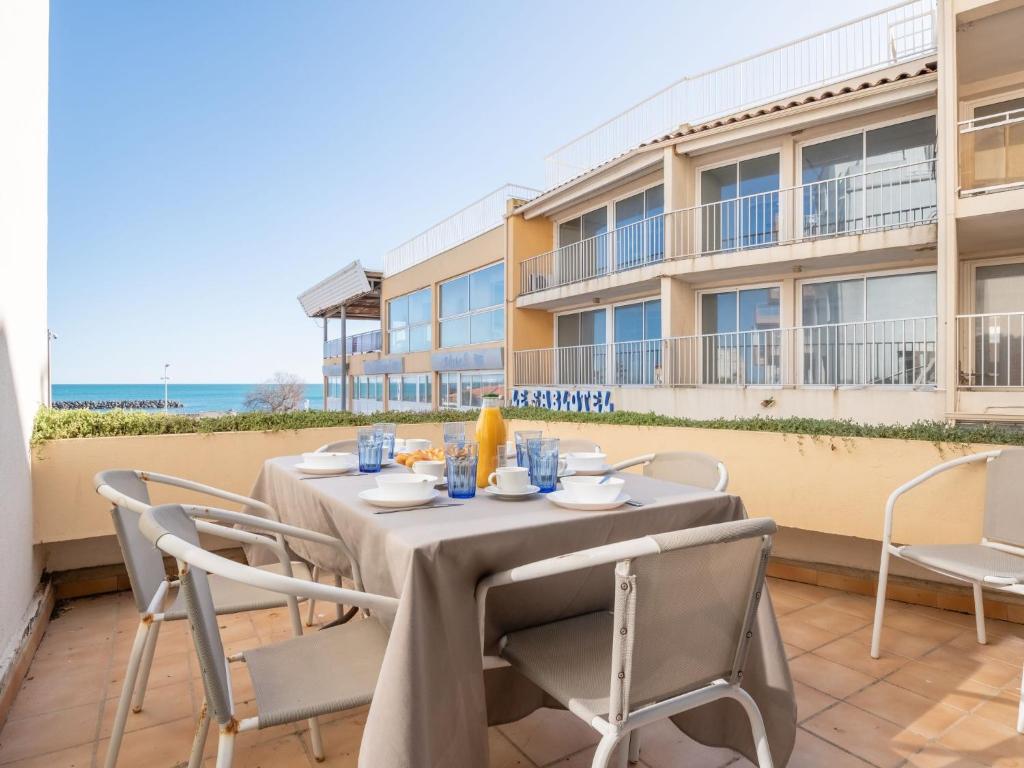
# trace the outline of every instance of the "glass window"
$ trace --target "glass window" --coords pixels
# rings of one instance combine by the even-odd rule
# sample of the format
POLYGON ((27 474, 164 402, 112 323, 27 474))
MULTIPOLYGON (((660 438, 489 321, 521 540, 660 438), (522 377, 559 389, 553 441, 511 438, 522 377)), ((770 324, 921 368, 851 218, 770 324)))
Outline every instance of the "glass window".
POLYGON ((1024 312, 1024 263, 1015 263, 989 266, 979 266, 975 273, 975 312, 980 314, 1024 312))
POLYGON ((411 294, 408 297, 408 322, 412 325, 423 323, 429 323, 431 320, 431 300, 430 289, 426 288, 411 294))
POLYGON ((618 269, 626 269, 664 258, 664 222, 659 216, 664 211, 664 196, 662 184, 615 202, 615 215, 616 237, 615 246, 616 264, 618 269))
POLYGON ((661 367, 660 320, 660 299, 617 306, 614 311, 615 336, 614 361, 615 383, 622 385, 650 385, 655 383, 661 367))
POLYGON ((606 340, 606 309, 599 309, 582 312, 560 315, 557 319, 557 346, 562 347, 585 345, 604 344, 606 340))
POLYGON ((431 324, 427 322, 428 323, 411 326, 409 330, 409 351, 427 351, 431 349, 431 324))
POLYGON ((408 296, 404 296, 388 302, 389 328, 402 328, 408 325, 408 296))
POLYGON ((885 320, 909 317, 922 317, 935 315, 937 302, 936 272, 870 277, 866 279, 865 305, 865 320, 885 320))
POLYGON ((493 307, 504 303, 504 263, 500 262, 491 266, 470 274, 470 309, 475 310, 493 307))
POLYGON ((397 401, 401 399, 400 395, 402 378, 401 376, 390 375, 388 379, 389 388, 388 393, 389 400, 393 400, 397 401))
POLYGON ((504 322, 504 261, 495 264, 441 285, 441 348, 503 340, 505 333, 504 322))
POLYGON ((701 295, 701 353, 704 383, 712 384, 755 385, 779 385, 781 381, 780 288, 774 286, 701 295))
POLYGON ((443 321, 441 323, 441 347, 449 347, 466 345, 470 343, 470 318, 467 316, 443 321))
POLYGON ((412 376, 403 376, 402 391, 402 400, 406 402, 417 402, 417 389, 418 377, 412 376))
POLYGON ((701 226, 703 234, 703 250, 709 252, 754 246, 776 242, 778 234, 779 154, 769 154, 701 172, 701 226))
POLYGON ((921 119, 890 125, 866 131, 866 171, 878 169, 921 162, 935 158, 936 130, 934 117, 930 116, 921 119))
POLYGON ((644 338, 644 317, 643 302, 615 307, 614 314, 614 338, 616 343, 641 340, 644 338))
POLYGON ((804 284, 801 289, 802 303, 802 321, 805 326, 811 326, 863 321, 864 282, 860 279, 804 284))
POLYGON ((469 311, 469 276, 467 275, 442 284, 440 288, 441 296, 440 317, 445 318, 463 314, 469 311))
POLYGON ((389 353, 403 353, 417 351, 425 351, 431 349, 431 323, 430 302, 431 288, 426 288, 388 301, 389 353))
POLYGON ((432 374, 427 374, 421 379, 420 394, 420 402, 428 405, 432 404, 432 374))
POLYGON ((409 335, 410 329, 406 328, 389 331, 389 353, 405 353, 409 351, 409 335))
MULTIPOLYGON (((447 372, 440 375, 440 405, 444 408, 479 408, 482 404, 482 397, 486 394, 492 393, 502 396, 504 392, 504 374, 500 372, 447 372)), ((426 387, 429 398, 429 380, 426 387)))

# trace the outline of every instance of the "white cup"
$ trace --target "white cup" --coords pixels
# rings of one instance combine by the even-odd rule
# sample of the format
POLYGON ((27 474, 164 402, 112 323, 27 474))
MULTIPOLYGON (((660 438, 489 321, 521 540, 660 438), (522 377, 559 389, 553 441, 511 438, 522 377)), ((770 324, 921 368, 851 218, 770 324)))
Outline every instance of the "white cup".
POLYGON ((412 453, 418 450, 426 450, 430 448, 432 444, 431 440, 423 439, 405 439, 405 453, 412 453))
POLYGON ((504 492, 518 493, 526 491, 529 484, 529 477, 527 468, 515 466, 516 467, 500 467, 490 474, 488 478, 488 486, 495 486, 500 490, 504 492))
POLYGON ((439 480, 445 476, 446 472, 446 462, 442 460, 425 460, 413 462, 412 469, 413 473, 434 476, 439 480))

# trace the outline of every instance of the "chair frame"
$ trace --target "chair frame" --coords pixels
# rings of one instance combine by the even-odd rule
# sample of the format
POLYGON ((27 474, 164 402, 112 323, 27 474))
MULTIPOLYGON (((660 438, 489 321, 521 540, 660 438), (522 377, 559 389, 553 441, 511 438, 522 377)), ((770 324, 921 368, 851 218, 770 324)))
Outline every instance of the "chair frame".
MULTIPOLYGON (((628 739, 627 759, 631 764, 639 761, 638 729, 658 721, 724 698, 731 698, 742 706, 751 726, 759 768, 774 768, 762 717, 756 703, 741 686, 737 670, 746 655, 750 631, 755 618, 772 544, 772 535, 764 535, 755 582, 756 588, 748 606, 732 678, 715 680, 700 688, 629 711, 621 722, 613 723, 607 718, 595 717, 589 723, 601 736, 591 768, 608 768, 615 750, 623 739, 628 739)), ((533 562, 487 576, 477 584, 476 595, 479 637, 485 669, 510 665, 503 657, 486 655, 486 602, 490 590, 497 587, 524 582, 615 563, 628 569, 630 559, 661 553, 661 549, 653 538, 649 536, 596 547, 533 562)), ((499 648, 504 646, 507 638, 501 637, 499 648)))
MULTIPOLYGON (((397 611, 399 599, 348 589, 269 572, 230 560, 186 541, 162 528, 153 518, 151 511, 147 510, 140 519, 140 529, 160 550, 177 560, 179 567, 179 579, 189 567, 196 567, 223 578, 284 595, 294 601, 299 598, 320 600, 390 615, 397 611)), ((219 734, 216 768, 229 768, 233 762, 234 745, 237 734, 257 730, 259 726, 259 715, 237 720, 234 716, 234 701, 228 675, 228 696, 231 706, 231 718, 229 722, 218 726, 219 734)), ((201 766, 211 719, 208 705, 204 701, 188 765, 191 768, 201 766)), ((319 762, 325 758, 318 730, 314 742, 314 756, 319 762)), ((225 657, 228 663, 244 662, 244 652, 225 657)), ((182 507, 188 515, 189 509, 184 505, 175 505, 182 507)))
MULTIPOLYGON (((932 478, 955 468, 983 461, 987 463, 1001 456, 1002 450, 992 450, 964 456, 936 465, 897 488, 888 498, 885 511, 878 585, 870 651, 871 658, 880 658, 881 633, 883 626, 890 559, 894 556, 903 559, 917 566, 965 583, 971 584, 974 598, 977 642, 982 645, 987 644, 984 610, 983 586, 1003 592, 1024 596, 1024 584, 993 576, 986 576, 980 581, 967 578, 963 575, 928 565, 903 557, 902 547, 892 544, 892 535, 896 504, 901 496, 932 478)), ((1024 557, 1024 549, 982 537, 980 545, 1024 557)), ((1024 733, 1024 670, 1022 670, 1021 690, 1022 700, 1019 708, 1016 729, 1020 733, 1024 733)))
MULTIPOLYGON (((650 453, 620 462, 612 466, 611 471, 615 472, 635 466, 645 466, 656 460, 659 454, 657 453, 650 453)), ((718 482, 712 490, 720 492, 724 492, 728 489, 729 475, 726 465, 720 460, 716 459, 719 476, 718 482)), ((707 455, 696 452, 688 451, 682 451, 678 452, 667 452, 659 455, 676 454, 699 455, 707 455)))
MULTIPOLYGON (((291 568, 292 558, 283 537, 288 536, 338 548, 351 561, 358 590, 362 589, 354 557, 342 541, 328 535, 281 523, 274 509, 265 503, 220 489, 173 476, 139 470, 131 470, 142 482, 153 482, 189 490, 261 510, 267 517, 201 505, 180 505, 194 520, 199 532, 237 543, 264 548, 275 556, 288 578, 294 578, 291 568), (217 522, 257 529, 265 534, 219 524, 217 522)), ((113 725, 104 768, 115 768, 126 728, 129 706, 134 714, 142 711, 160 628, 163 622, 184 620, 178 617, 167 619, 164 613, 165 600, 171 588, 179 586, 179 580, 167 578, 160 586, 144 613, 140 614, 139 625, 134 639, 113 725)), ((102 472, 95 476, 96 491, 105 499, 142 517, 152 507, 106 484, 102 472)), ((302 625, 296 596, 286 596, 294 636, 302 636, 302 625)), ((322 755, 321 740, 317 723, 311 720, 311 738, 315 755, 322 755)))

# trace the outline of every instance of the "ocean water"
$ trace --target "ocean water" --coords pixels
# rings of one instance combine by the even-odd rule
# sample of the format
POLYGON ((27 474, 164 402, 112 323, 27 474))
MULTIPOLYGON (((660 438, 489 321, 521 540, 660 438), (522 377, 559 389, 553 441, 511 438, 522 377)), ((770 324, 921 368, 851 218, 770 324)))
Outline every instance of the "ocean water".
MULTIPOLYGON (((185 407, 171 410, 175 413, 190 413, 242 411, 245 395, 256 385, 250 384, 176 384, 171 382, 168 388, 168 398, 183 403, 185 407)), ((161 383, 153 384, 54 384, 52 388, 54 402, 60 401, 105 400, 163 400, 164 388, 161 383)), ((309 408, 315 410, 323 408, 322 384, 307 384, 305 392, 309 408)))

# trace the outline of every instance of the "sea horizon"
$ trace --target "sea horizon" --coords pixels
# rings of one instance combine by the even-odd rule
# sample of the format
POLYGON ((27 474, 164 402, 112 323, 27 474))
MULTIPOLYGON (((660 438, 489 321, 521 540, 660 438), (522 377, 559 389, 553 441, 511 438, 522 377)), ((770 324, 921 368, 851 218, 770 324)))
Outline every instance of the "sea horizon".
MULTIPOLYGON (((182 407, 168 409, 174 413, 194 414, 201 413, 221 413, 244 411, 244 399, 247 393, 261 382, 228 384, 172 383, 167 388, 167 399, 182 403, 182 407)), ((164 400, 164 385, 160 383, 145 384, 52 384, 52 402, 87 401, 164 400)), ((305 383, 305 400, 299 407, 314 410, 323 409, 322 383, 305 383)), ((157 408, 137 409, 152 412, 159 412, 163 410, 162 406, 157 408)))

